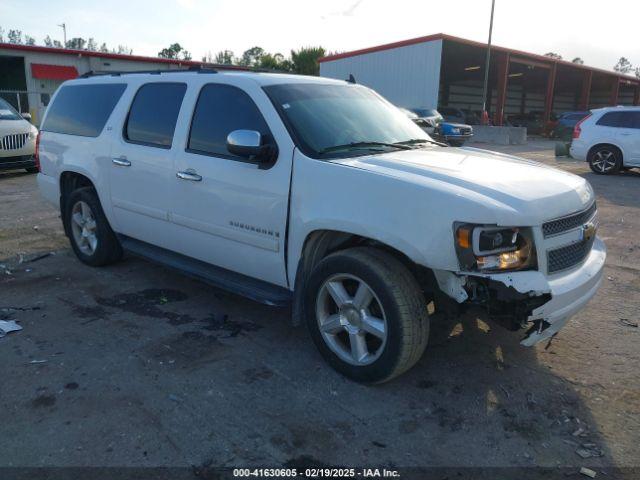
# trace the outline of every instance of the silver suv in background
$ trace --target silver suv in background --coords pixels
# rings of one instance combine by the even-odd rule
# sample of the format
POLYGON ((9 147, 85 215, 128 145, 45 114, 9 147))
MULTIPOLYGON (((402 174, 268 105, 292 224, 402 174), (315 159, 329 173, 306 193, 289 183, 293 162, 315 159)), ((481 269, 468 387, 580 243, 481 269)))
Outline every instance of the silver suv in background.
POLYGON ((588 162, 592 171, 597 174, 610 174, 633 167, 640 167, 640 107, 610 107, 594 110, 575 126, 570 151, 571 157, 588 162))

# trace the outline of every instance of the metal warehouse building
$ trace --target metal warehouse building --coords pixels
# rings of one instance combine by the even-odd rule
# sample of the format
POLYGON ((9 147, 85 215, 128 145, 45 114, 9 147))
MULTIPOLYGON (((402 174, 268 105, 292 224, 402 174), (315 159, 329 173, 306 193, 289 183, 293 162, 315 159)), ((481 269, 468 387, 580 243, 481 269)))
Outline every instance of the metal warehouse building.
MULTIPOLYGON (((428 108, 455 107, 477 115, 482 110, 482 96, 487 44, 443 34, 427 36, 324 57, 320 61, 320 76, 346 80, 352 73, 357 82, 371 87, 396 104, 408 108, 424 107, 428 108)), ((548 57, 492 45, 489 73, 488 109, 495 125, 503 125, 509 116, 538 114, 546 121, 554 113, 603 107, 613 105, 638 105, 640 101, 640 79, 548 57)))
POLYGON ((201 66, 201 62, 177 60, 67 49, 0 43, 0 96, 15 106, 19 111, 31 113, 33 124, 38 125, 53 93, 62 82, 76 77, 90 71, 98 72, 169 69, 182 69, 193 66, 201 66))

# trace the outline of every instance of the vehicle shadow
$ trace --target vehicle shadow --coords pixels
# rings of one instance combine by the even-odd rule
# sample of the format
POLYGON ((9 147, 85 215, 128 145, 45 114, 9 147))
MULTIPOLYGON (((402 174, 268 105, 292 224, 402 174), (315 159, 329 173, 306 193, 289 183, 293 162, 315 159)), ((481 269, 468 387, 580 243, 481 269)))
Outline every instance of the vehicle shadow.
POLYGON ((33 173, 27 172, 23 169, 19 170, 0 170, 0 181, 4 179, 15 178, 26 176, 34 175, 33 173))

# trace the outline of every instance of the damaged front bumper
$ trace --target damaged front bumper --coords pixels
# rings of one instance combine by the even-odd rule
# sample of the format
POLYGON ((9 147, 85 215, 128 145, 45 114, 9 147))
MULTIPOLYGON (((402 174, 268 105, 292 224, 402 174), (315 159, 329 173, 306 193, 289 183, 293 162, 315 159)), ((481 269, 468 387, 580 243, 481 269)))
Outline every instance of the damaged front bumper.
POLYGON ((602 281, 603 271, 606 255, 606 247, 600 239, 596 238, 590 253, 580 266, 571 270, 548 276, 539 271, 526 271, 505 273, 456 275, 449 272, 435 272, 441 290, 459 303, 473 303, 481 305, 486 308, 490 317, 511 330, 528 328, 521 344, 529 347, 553 336, 567 323, 568 319, 584 307, 597 291, 602 281))

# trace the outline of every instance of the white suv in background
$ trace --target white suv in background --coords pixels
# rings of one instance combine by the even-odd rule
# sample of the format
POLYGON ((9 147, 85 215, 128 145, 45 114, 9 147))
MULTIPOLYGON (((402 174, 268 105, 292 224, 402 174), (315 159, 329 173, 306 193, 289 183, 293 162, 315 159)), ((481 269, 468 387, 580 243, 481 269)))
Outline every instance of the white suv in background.
POLYGON ((630 167, 640 167, 640 107, 609 107, 594 110, 575 126, 570 151, 572 157, 581 160, 586 160, 595 174, 611 174, 630 167))
POLYGON ((41 169, 38 180, 42 194, 61 210, 62 223, 78 259, 96 267, 118 261, 124 250, 159 262, 223 288, 271 305, 292 305, 293 323, 306 322, 318 350, 333 367, 353 380, 372 383, 386 381, 418 362, 428 341, 430 316, 427 305, 433 301, 436 312, 458 313, 464 305, 484 305, 494 319, 511 330, 523 330, 522 343, 528 346, 552 336, 595 295, 602 279, 606 247, 596 235, 597 225, 595 195, 589 183, 581 177, 525 160, 471 148, 459 149, 436 143, 401 111, 368 88, 347 82, 315 77, 242 72, 174 72, 111 74, 69 81, 59 88, 43 120, 39 146, 41 169))
POLYGON ((35 163, 34 156, 36 139, 38 132, 37 128, 28 121, 28 114, 21 115, 4 99, 0 98, 0 170, 17 169, 25 168, 28 172, 33 173, 38 171, 35 163))

